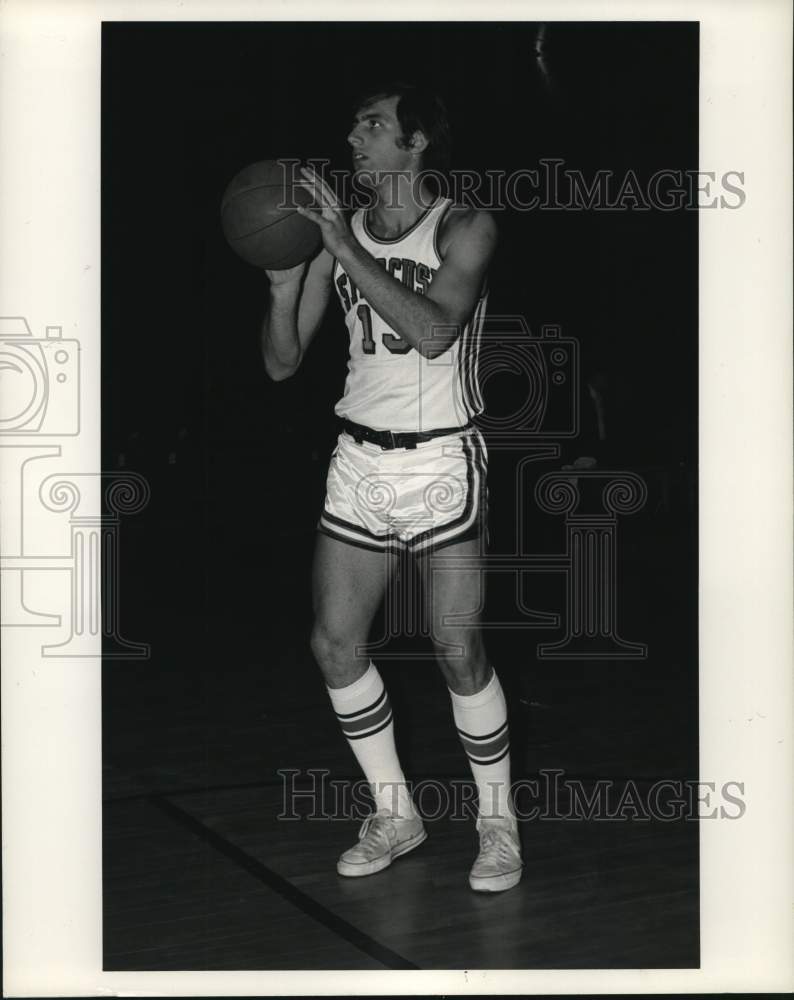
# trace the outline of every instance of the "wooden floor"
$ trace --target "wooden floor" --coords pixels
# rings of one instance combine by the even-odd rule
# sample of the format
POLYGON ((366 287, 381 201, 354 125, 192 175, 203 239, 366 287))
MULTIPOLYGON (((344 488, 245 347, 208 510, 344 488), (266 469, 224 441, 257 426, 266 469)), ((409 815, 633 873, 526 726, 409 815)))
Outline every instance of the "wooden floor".
MULTIPOLYGON (((154 657, 146 663, 106 662, 104 670, 104 941, 106 970, 475 969, 673 968, 698 966, 698 833, 695 821, 531 819, 521 823, 526 869, 520 887, 492 897, 471 893, 466 878, 476 850, 474 823, 444 816, 428 821, 428 841, 383 873, 356 881, 335 875, 336 856, 356 839, 355 819, 277 819, 283 807, 282 769, 327 768, 332 779, 357 778, 350 752, 337 729, 308 649, 305 553, 292 552, 289 571, 265 595, 253 584, 232 595, 221 583, 197 605, 195 594, 170 592, 167 579, 152 587, 138 605, 125 604, 127 637, 152 641, 154 657), (165 607, 168 621, 153 635, 151 625, 165 607)), ((510 697, 514 777, 537 778, 540 769, 558 769, 590 789, 599 778, 646 788, 655 780, 697 778, 696 671, 691 649, 681 639, 680 581, 656 571, 653 586, 627 587, 622 607, 626 638, 648 642, 651 656, 644 662, 536 663, 534 647, 555 634, 530 632, 490 647, 510 697)), ((381 667, 394 701, 400 747, 407 774, 414 779, 464 780, 467 774, 443 684, 430 661, 387 661, 381 667)), ((647 549, 635 561, 639 580, 647 549)))
POLYGON ((683 967, 697 964, 697 898, 692 876, 693 846, 683 825, 557 821, 523 825, 526 875, 519 888, 493 897, 471 893, 465 878, 475 846, 472 824, 432 821, 426 844, 378 876, 360 880, 340 879, 332 866, 337 854, 349 845, 354 828, 342 822, 297 822, 286 832, 272 819, 279 797, 272 787, 148 798, 116 803, 109 818, 105 921, 107 969, 265 969, 556 968, 683 967))

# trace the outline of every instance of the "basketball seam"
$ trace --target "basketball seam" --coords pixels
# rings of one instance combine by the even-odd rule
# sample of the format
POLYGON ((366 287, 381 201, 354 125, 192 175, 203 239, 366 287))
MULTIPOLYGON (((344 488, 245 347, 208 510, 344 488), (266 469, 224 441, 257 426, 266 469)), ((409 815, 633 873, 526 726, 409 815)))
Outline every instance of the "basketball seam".
POLYGON ((256 235, 285 221, 293 215, 298 214, 296 210, 291 210, 288 214, 284 215, 270 223, 241 236, 226 237, 232 242, 236 242, 250 237, 256 235))
MULTIPOLYGON (((247 194, 253 191, 269 188, 279 188, 284 189, 285 185, 283 181, 274 183, 255 184, 245 187, 236 188, 231 194, 224 193, 222 200, 222 210, 235 198, 241 195, 247 194)), ((293 188, 297 185, 292 185, 293 188)))
MULTIPOLYGON (((288 251, 271 261, 266 265, 254 265, 271 269, 278 269, 277 265, 294 254, 300 242, 293 242, 288 251)), ((229 241, 230 245, 235 242, 248 238, 248 236, 244 236, 229 241)), ((249 234, 249 236, 256 235, 253 233, 249 234)), ((282 220, 277 220, 277 222, 284 221, 282 220)), ((260 232, 263 230, 259 230, 256 232, 260 232)), ((265 229, 271 227, 264 227, 265 229)))

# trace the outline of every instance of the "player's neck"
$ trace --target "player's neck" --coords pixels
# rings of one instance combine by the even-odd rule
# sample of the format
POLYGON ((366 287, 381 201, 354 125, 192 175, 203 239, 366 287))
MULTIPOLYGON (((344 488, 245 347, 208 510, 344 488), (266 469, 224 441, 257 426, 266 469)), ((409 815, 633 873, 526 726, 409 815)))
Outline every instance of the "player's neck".
POLYGON ((369 224, 381 238, 391 239, 410 229, 435 201, 432 193, 418 176, 401 175, 394 179, 389 177, 377 192, 377 201, 369 213, 369 224))

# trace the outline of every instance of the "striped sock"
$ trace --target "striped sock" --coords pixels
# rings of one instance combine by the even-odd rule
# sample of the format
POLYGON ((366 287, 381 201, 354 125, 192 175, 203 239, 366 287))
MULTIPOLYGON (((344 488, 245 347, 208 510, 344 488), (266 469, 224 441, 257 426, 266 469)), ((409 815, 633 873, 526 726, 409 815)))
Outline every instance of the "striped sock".
POLYGON ((468 757, 478 792, 480 816, 488 817, 513 815, 510 800, 510 773, 509 740, 506 705, 502 687, 494 671, 490 680, 484 688, 473 695, 460 695, 450 690, 454 719, 461 742, 468 757))
POLYGON ((343 732, 372 790, 377 809, 386 809, 406 819, 415 814, 396 751, 391 705, 381 677, 375 666, 370 662, 368 669, 359 679, 344 688, 328 689, 330 698, 343 732))

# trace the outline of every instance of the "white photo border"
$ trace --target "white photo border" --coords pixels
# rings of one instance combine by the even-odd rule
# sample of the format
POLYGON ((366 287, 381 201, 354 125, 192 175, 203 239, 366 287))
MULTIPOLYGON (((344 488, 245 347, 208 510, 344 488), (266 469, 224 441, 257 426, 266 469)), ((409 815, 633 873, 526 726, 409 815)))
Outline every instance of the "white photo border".
MULTIPOLYGON (((743 172, 746 201, 740 210, 700 211, 700 768, 703 779, 744 781, 747 810, 739 822, 701 822, 701 969, 695 970, 324 972, 102 972, 100 658, 45 659, 36 629, 4 629, 2 687, 4 994, 8 996, 114 995, 479 994, 789 991, 794 985, 792 790, 792 275, 791 1, 787 0, 610 0, 549 0, 482 4, 447 0, 430 6, 406 0, 397 8, 365 2, 173 2, 169 0, 6 0, 0 7, 0 261, 0 314, 26 316, 37 337, 53 322, 82 344, 82 420, 79 437, 59 439, 65 466, 92 473, 100 469, 100 53, 102 20, 464 20, 639 20, 699 20, 701 42, 700 169, 743 172)), ((0 466, 4 502, 10 497, 7 463, 0 466)))

